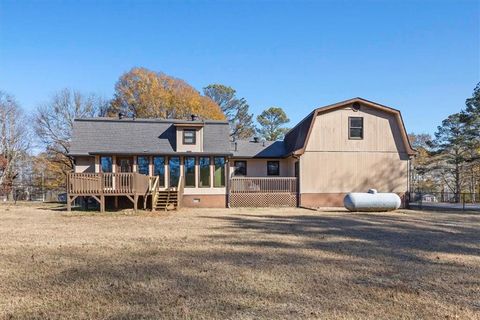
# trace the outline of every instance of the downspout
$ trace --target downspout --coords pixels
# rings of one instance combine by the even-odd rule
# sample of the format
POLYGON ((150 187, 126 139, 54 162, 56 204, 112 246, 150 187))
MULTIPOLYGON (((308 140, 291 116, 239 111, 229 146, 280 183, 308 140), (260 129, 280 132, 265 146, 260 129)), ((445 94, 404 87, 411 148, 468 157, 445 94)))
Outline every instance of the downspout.
MULTIPOLYGON (((300 175, 301 177, 300 170, 301 170, 300 165, 300 156, 295 154, 296 153, 292 153, 292 157, 298 162, 298 177, 296 177, 297 179, 297 207, 300 207, 300 200, 301 196, 300 191, 300 175)), ((295 173, 295 163, 294 165, 294 175, 295 173)))
MULTIPOLYGON (((229 193, 230 189, 230 162, 231 158, 230 157, 226 157, 226 196, 226 204, 227 208, 230 208, 230 191, 229 193)), ((236 146, 236 143, 235 144, 236 146)))

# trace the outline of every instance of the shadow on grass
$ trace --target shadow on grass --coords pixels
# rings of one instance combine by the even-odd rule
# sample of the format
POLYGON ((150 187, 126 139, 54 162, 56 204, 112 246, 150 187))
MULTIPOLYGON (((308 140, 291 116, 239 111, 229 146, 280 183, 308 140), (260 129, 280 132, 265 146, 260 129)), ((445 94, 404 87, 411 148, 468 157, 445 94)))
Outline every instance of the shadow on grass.
POLYGON ((435 217, 421 219, 421 214, 412 218, 407 213, 403 216, 383 214, 359 214, 331 215, 319 213, 318 215, 244 215, 220 216, 216 217, 204 216, 205 219, 216 219, 226 222, 227 226, 217 228, 225 232, 221 235, 214 235, 215 239, 235 246, 254 247, 268 247, 277 248, 286 247, 302 249, 315 249, 334 252, 364 258, 393 260, 405 260, 429 263, 436 263, 422 257, 424 253, 447 253, 465 255, 480 256, 478 245, 480 241, 480 216, 475 217, 464 215, 464 223, 458 223, 459 215, 440 214, 435 217), (296 241, 287 243, 280 241, 255 240, 266 236, 294 236, 296 241), (249 231, 250 237, 244 237, 244 231, 249 231), (472 225, 467 225, 470 218, 472 225))

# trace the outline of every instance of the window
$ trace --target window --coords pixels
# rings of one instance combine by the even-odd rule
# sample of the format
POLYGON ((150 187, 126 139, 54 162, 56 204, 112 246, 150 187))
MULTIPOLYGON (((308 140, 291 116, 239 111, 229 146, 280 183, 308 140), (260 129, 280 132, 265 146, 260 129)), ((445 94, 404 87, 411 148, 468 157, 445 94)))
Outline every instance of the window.
POLYGON ((196 130, 194 129, 184 129, 183 132, 183 144, 188 145, 192 145, 196 144, 196 130))
POLYGON ((149 157, 145 156, 139 156, 137 157, 138 173, 145 175, 149 175, 149 157))
POLYGON ((214 187, 225 187, 225 158, 223 157, 215 157, 214 160, 214 167, 215 165, 214 172, 214 187))
POLYGON ((234 164, 235 168, 234 173, 235 176, 246 176, 247 174, 247 165, 246 161, 235 161, 234 164))
POLYGON ((112 157, 102 157, 100 158, 101 168, 101 172, 107 173, 111 173, 112 171, 112 157))
POLYGON ((208 157, 200 157, 199 160, 199 187, 210 187, 210 158, 208 157))
POLYGON ((160 156, 156 156, 154 157, 153 158, 153 175, 159 177, 159 186, 164 187, 165 185, 165 157, 160 156))
POLYGON ((354 139, 358 140, 363 139, 363 117, 349 117, 349 139, 354 139))
POLYGON ((184 160, 184 165, 185 183, 185 187, 195 187, 195 157, 185 157, 184 160))
POLYGON ((279 176, 279 161, 267 161, 267 175, 272 176, 279 176))
POLYGON ((133 157, 117 157, 116 165, 117 163, 116 171, 122 173, 133 172, 133 157))
POLYGON ((180 172, 180 158, 178 157, 170 157, 169 160, 169 187, 177 187, 179 182, 180 172))

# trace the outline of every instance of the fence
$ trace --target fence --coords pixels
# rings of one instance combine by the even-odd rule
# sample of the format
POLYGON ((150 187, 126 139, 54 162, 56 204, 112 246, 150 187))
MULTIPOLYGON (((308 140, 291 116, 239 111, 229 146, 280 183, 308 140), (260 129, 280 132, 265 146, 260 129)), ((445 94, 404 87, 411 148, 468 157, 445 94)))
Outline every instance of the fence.
POLYGON ((441 192, 412 192, 408 194, 408 200, 410 208, 422 210, 440 210, 463 211, 480 211, 480 193, 463 193, 441 192))
POLYGON ((297 179, 294 177, 234 177, 230 181, 229 203, 231 207, 280 207, 284 206, 293 207, 297 206, 297 179))

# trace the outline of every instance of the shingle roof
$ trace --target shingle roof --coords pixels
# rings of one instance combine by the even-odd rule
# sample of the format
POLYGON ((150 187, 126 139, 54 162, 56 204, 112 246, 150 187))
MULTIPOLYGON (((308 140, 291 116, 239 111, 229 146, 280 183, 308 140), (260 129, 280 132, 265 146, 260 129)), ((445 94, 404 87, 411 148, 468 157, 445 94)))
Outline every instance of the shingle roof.
POLYGON ((283 158, 286 154, 285 143, 282 141, 261 141, 257 142, 249 140, 238 140, 232 143, 232 147, 233 156, 239 158, 283 158))
POLYGON ((176 131, 175 124, 182 123, 192 123, 196 124, 200 123, 204 125, 203 130, 204 139, 203 153, 214 154, 230 154, 229 129, 228 121, 186 121, 182 120, 128 119, 100 118, 91 118, 89 119, 76 119, 74 122, 70 154, 75 155, 102 154, 171 154, 176 152, 176 131))
POLYGON ((307 138, 309 130, 312 124, 312 122, 315 116, 315 112, 316 111, 312 112, 287 133, 284 138, 286 153, 290 154, 303 147, 307 138))

